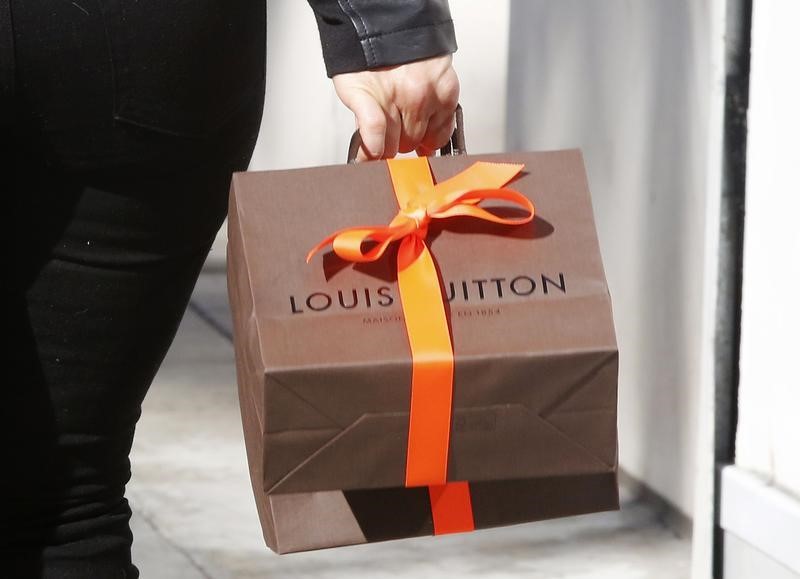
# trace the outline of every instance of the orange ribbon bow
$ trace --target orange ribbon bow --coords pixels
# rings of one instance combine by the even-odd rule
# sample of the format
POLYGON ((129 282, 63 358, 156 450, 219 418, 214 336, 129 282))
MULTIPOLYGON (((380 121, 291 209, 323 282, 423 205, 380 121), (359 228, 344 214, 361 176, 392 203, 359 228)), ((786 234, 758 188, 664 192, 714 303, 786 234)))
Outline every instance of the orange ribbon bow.
POLYGON ((379 260, 392 243, 399 242, 397 261, 399 290, 412 357, 412 382, 405 486, 429 486, 435 534, 474 530, 468 482, 446 483, 452 404, 454 358, 442 292, 434 260, 425 241, 431 220, 466 216, 501 224, 520 225, 531 222, 535 207, 524 195, 502 187, 522 171, 523 165, 515 164, 477 162, 446 181, 434 185, 427 157, 387 160, 388 168, 400 210, 388 226, 354 227, 343 229, 328 237, 310 251, 306 261, 329 244, 340 258, 354 262, 369 262, 379 260), (502 218, 478 206, 483 200, 498 200, 517 205, 527 211, 527 215, 517 218, 502 218), (375 242, 374 246, 364 252, 364 242, 375 242))

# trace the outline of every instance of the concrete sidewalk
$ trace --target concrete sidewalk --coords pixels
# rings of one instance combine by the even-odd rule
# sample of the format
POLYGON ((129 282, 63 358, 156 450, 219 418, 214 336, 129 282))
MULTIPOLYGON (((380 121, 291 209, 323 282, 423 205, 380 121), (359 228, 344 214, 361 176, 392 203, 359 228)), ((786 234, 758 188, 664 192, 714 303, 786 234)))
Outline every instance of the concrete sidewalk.
POLYGON ((201 275, 188 313, 146 401, 133 452, 133 477, 127 492, 134 510, 134 557, 144 579, 346 578, 351 579, 477 577, 484 579, 518 578, 629 579, 680 579, 689 576, 690 540, 677 536, 662 524, 663 512, 652 504, 634 500, 624 488, 622 511, 442 537, 414 539, 282 556, 274 555, 264 546, 249 483, 239 415, 224 274, 212 271, 201 275))

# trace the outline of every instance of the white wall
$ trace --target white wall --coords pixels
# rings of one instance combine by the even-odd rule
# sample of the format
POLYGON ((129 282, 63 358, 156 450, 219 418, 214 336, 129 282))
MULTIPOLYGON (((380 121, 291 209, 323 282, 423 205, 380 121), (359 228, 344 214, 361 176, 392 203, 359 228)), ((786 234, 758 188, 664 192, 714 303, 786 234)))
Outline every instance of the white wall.
POLYGON ((690 516, 694 512, 698 454, 705 457, 705 489, 710 487, 711 453, 698 453, 701 389, 712 386, 702 361, 709 358, 712 329, 709 325, 707 284, 716 285, 715 260, 706 261, 707 251, 716 249, 705 234, 716 225, 716 215, 707 215, 707 190, 718 164, 709 162, 709 150, 720 152, 718 109, 712 104, 721 92, 714 54, 721 40, 711 35, 718 23, 713 0, 669 2, 659 0, 586 2, 582 0, 518 0, 511 3, 508 147, 514 149, 583 148, 615 313, 621 357, 619 415, 621 465, 690 516))
POLYGON ((769 0, 754 1, 746 195, 746 210, 739 405, 739 420, 736 448, 736 465, 760 474, 770 482, 800 497, 800 371, 797 366, 800 356, 800 189, 798 138, 800 134, 800 77, 797 64, 800 42, 797 27, 800 22, 800 3, 769 0))

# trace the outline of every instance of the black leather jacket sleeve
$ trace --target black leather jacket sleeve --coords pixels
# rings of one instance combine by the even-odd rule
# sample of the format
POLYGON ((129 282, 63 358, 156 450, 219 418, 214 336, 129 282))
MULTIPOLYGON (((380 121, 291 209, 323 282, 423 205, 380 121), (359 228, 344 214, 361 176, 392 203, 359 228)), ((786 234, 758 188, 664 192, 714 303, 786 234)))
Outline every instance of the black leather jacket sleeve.
POLYGON ((447 0, 308 0, 316 16, 328 76, 379 67, 395 65, 454 52, 457 48, 454 29, 447 0))

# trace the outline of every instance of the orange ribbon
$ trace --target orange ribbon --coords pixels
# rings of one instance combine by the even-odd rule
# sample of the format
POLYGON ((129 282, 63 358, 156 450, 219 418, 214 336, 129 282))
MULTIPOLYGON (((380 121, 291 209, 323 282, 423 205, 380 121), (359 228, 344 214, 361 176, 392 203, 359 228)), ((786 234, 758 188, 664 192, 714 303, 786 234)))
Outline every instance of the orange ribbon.
POLYGON ((448 180, 434 185, 427 157, 387 160, 388 168, 400 210, 388 226, 354 227, 343 229, 328 237, 309 252, 307 261, 329 244, 340 258, 354 262, 369 262, 379 260, 392 243, 399 242, 397 257, 398 283, 412 357, 412 382, 405 486, 429 486, 435 534, 469 531, 474 529, 468 482, 446 483, 452 404, 454 358, 442 291, 433 257, 425 241, 431 220, 458 217, 471 217, 501 224, 520 225, 532 221, 534 206, 523 194, 503 187, 522 170, 523 165, 477 162, 448 180), (483 200, 498 200, 517 205, 527 211, 527 215, 517 218, 502 218, 478 206, 483 200), (364 251, 366 242, 375 242, 374 246, 364 251))

